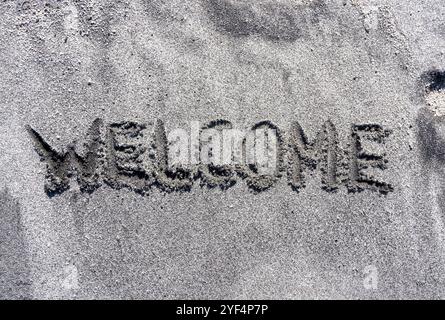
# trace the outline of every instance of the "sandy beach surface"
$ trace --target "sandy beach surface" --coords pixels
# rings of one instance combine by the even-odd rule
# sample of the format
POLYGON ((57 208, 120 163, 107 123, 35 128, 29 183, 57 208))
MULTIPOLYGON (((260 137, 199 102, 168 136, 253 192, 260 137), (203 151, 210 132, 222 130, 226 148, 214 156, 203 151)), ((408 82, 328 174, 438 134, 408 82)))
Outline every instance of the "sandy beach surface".
POLYGON ((0 0, 0 299, 439 299, 445 297, 445 11, 443 0, 111 0, 0 0), (249 166, 214 167, 200 163, 189 164, 183 171, 169 168, 166 157, 169 133, 178 128, 189 132, 197 122, 200 128, 272 128, 279 132, 279 162, 276 175, 261 175, 249 166))

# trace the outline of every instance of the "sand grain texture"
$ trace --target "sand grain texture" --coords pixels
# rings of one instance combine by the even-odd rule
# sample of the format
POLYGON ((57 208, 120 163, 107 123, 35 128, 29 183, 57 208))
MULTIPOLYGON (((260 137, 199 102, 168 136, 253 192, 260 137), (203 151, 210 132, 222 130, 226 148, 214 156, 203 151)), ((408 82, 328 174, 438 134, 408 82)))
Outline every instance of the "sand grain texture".
MULTIPOLYGON (((445 99, 444 76, 445 62, 445 7, 442 0, 402 1, 328 0, 198 0, 89 0, 39 1, 0 0, 0 297, 10 299, 124 299, 207 298, 211 299, 264 298, 293 299, 310 298, 375 299, 392 298, 444 298, 445 294, 445 99), (390 183, 393 189, 382 193, 371 190, 322 189, 318 173, 308 178, 303 189, 289 187, 285 173, 274 181, 264 181, 253 187, 242 177, 222 188, 203 185, 193 179, 191 188, 165 182, 160 189, 120 188, 113 180, 96 187, 90 184, 95 178, 86 170, 84 189, 68 177, 64 192, 52 194, 45 191, 46 162, 41 160, 30 127, 47 142, 56 161, 75 141, 80 155, 88 149, 88 137, 100 138, 100 132, 89 131, 96 118, 104 123, 149 124, 161 119, 166 131, 187 127, 192 120, 205 124, 221 118, 231 122, 234 128, 245 129, 265 120, 289 134, 296 120, 311 141, 328 120, 335 126, 341 150, 347 150, 353 124, 376 124, 391 131, 383 147, 388 161, 386 170, 374 170, 379 179, 390 183), (378 287, 369 289, 363 284, 369 265, 378 270, 378 287)), ((135 170, 124 165, 122 170, 135 170)))

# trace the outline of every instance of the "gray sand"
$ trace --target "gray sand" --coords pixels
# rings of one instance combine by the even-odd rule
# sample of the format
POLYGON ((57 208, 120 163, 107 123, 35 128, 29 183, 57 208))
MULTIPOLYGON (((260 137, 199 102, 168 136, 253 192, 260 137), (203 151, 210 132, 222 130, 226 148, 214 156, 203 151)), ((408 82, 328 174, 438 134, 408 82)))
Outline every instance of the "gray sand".
MULTIPOLYGON (((445 73, 445 7, 442 0, 237 0, 35 0, 1 0, 0 13, 0 299, 176 299, 237 299, 241 298, 314 299, 414 299, 445 298, 445 73), (298 175, 298 155, 289 145, 280 175, 263 179, 242 168, 215 178, 210 167, 203 166, 185 182, 165 169, 164 145, 166 133, 177 128, 188 128, 192 120, 207 123, 221 119, 241 130, 261 122, 278 127, 290 146, 300 140, 296 120, 310 142, 322 131, 322 150, 333 148, 338 165, 304 170, 304 179, 298 175), (157 175, 153 177, 125 151, 130 147, 107 135, 114 129, 122 137, 139 128, 153 135, 142 138, 136 150, 146 155, 152 149, 157 175), (355 141, 360 133, 369 138, 386 161, 367 155, 355 141), (108 166, 110 142, 113 149, 121 148, 112 168, 108 166), (368 163, 367 176, 361 180, 353 166, 368 163), (76 162, 78 181, 67 173, 76 162)), ((302 164, 310 167, 313 153, 301 154, 302 164)))

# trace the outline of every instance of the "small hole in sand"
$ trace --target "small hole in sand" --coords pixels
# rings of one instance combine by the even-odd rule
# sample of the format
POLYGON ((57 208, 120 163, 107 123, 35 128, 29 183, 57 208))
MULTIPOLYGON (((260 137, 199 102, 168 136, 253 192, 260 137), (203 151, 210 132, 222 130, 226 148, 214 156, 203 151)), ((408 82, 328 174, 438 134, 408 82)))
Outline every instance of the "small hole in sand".
POLYGON ((440 91, 445 89, 445 71, 435 70, 433 70, 428 73, 428 89, 431 91, 440 91))

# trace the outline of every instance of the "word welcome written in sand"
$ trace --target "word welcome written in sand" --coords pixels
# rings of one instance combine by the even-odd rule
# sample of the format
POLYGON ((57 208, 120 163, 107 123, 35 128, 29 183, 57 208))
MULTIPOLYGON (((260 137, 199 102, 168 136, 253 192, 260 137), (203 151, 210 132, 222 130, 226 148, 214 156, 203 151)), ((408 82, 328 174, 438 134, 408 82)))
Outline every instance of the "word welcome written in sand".
POLYGON ((244 180, 251 191, 260 192, 272 188, 284 175, 291 189, 298 191, 307 185, 308 178, 317 179, 325 191, 333 192, 344 186, 350 193, 369 190, 384 194, 393 191, 392 185, 375 177, 375 172, 388 168, 383 148, 390 131, 377 124, 353 124, 346 140, 341 146, 336 128, 331 121, 326 121, 313 139, 308 139, 298 122, 293 122, 286 133, 269 121, 259 122, 248 130, 235 130, 229 120, 218 120, 202 125, 193 121, 187 130, 177 129, 167 134, 163 122, 159 120, 149 123, 125 122, 106 124, 100 119, 96 119, 91 126, 83 143, 72 143, 59 152, 47 143, 41 135, 31 127, 27 128, 42 161, 46 163, 46 176, 45 191, 51 196, 68 190, 72 181, 77 181, 81 192, 92 192, 104 184, 116 189, 127 188, 145 195, 155 186, 167 192, 188 191, 197 183, 210 188, 218 187, 224 190, 233 186, 240 180, 244 180))

